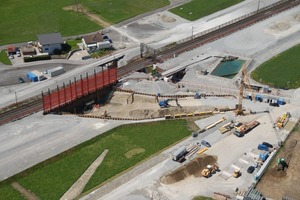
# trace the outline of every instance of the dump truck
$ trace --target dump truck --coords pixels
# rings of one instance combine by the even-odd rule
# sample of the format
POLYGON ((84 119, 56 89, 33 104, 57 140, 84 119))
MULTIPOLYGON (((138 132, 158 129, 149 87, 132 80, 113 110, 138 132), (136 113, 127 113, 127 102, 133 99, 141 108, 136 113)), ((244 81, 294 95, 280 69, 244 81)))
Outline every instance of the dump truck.
POLYGON ((261 123, 257 122, 259 121, 253 121, 251 122, 246 124, 242 124, 241 126, 235 128, 235 132, 234 134, 239 137, 245 136, 243 135, 250 131, 261 123))

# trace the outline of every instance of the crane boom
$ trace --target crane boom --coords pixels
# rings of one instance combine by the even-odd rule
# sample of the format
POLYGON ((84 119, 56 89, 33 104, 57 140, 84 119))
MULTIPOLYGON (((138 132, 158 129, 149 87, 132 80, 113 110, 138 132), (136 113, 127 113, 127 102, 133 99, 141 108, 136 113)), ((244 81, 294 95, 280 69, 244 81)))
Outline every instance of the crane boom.
POLYGON ((255 97, 252 89, 250 83, 249 78, 247 74, 245 64, 242 67, 242 72, 240 84, 239 97, 239 101, 237 105, 236 106, 236 115, 243 115, 242 100, 243 102, 244 95, 243 95, 245 87, 245 82, 246 80, 246 84, 251 93, 252 100, 255 102, 255 97))

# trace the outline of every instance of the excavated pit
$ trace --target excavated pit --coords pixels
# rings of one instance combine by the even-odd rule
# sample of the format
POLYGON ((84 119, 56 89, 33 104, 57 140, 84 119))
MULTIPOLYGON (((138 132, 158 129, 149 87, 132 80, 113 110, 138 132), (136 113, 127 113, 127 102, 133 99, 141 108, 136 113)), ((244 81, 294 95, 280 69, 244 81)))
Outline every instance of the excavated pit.
POLYGON ((215 164, 217 161, 217 157, 204 154, 203 154, 200 156, 195 158, 186 164, 171 172, 165 175, 160 178, 160 181, 165 184, 172 184, 183 180, 188 177, 194 175, 192 176, 198 177, 202 176, 201 173, 201 171, 209 165, 215 164))

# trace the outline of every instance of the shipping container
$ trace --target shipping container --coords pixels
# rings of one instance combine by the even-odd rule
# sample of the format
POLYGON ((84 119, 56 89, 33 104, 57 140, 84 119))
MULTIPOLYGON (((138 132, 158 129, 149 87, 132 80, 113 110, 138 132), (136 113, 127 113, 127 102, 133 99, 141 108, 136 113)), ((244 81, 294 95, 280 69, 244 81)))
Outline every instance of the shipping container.
POLYGON ((258 146, 259 151, 260 150, 268 151, 269 149, 266 145, 260 144, 258 146))
POLYGON ((64 73, 65 72, 63 67, 61 66, 57 67, 49 70, 47 70, 48 75, 51 77, 57 76, 64 73))

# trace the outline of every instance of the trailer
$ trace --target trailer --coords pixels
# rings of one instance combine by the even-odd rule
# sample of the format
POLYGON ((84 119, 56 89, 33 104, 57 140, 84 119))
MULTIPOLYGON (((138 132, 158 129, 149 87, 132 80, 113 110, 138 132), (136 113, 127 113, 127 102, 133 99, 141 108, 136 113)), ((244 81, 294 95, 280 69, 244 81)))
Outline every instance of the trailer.
POLYGON ((64 73, 65 72, 63 67, 62 66, 58 66, 58 67, 48 70, 47 69, 47 74, 51 77, 57 76, 64 73))
POLYGON ((179 161, 183 160, 185 156, 188 152, 186 148, 187 147, 182 147, 180 148, 173 153, 173 155, 172 159, 175 161, 179 161))
POLYGON ((235 132, 234 134, 239 137, 245 136, 243 135, 250 131, 261 123, 257 122, 259 121, 253 121, 251 122, 246 124, 242 124, 241 126, 235 128, 235 132))

